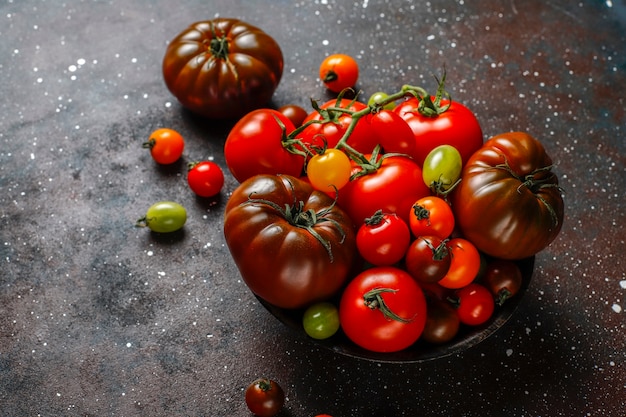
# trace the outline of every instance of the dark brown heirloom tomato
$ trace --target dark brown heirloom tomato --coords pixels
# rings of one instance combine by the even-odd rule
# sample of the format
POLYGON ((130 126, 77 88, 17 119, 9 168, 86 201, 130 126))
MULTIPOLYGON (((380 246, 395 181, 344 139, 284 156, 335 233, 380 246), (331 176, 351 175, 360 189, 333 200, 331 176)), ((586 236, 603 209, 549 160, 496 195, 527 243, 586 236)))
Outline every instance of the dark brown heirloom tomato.
POLYGON ((162 69, 166 86, 183 106, 201 115, 211 118, 236 118, 254 109, 262 107, 268 103, 279 83, 283 70, 283 57, 280 47, 273 38, 258 28, 240 20, 228 18, 219 18, 212 20, 193 23, 169 43, 163 60, 162 69))
POLYGON ((481 251, 494 257, 506 259, 522 259, 533 255, 547 247, 557 236, 562 226, 564 215, 564 206, 557 176, 551 171, 552 161, 539 141, 526 133, 520 132, 510 132, 495 136, 489 140, 472 156, 463 169, 461 176, 462 180, 452 193, 451 201, 457 225, 464 236, 481 251))
POLYGON ((309 183, 287 175, 257 175, 243 182, 232 194, 225 208, 224 231, 227 244, 242 277, 252 292, 273 305, 283 308, 300 308, 317 301, 331 298, 342 286, 346 280, 356 253, 355 233, 349 216, 325 193, 314 190, 309 183))

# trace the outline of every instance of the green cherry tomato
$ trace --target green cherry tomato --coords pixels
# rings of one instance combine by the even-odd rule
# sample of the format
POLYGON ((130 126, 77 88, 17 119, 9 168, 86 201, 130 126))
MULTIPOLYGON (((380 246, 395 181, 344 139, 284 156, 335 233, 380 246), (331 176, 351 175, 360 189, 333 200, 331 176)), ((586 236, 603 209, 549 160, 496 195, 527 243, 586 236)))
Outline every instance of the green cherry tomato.
POLYGON ((462 159, 460 154, 457 149, 450 145, 442 145, 433 149, 425 158, 422 173, 425 184, 434 192, 438 194, 443 194, 455 185, 460 177, 462 166, 462 159))
MULTIPOLYGON (((370 106, 381 103, 384 100, 388 98, 388 94, 384 92, 379 91, 372 94, 368 100, 367 104, 370 106)), ((389 110, 393 110, 396 106, 394 102, 390 102, 383 106, 383 109, 389 110)))
POLYGON ((186 221, 187 216, 185 208, 181 205, 177 203, 169 201, 163 201, 154 204, 148 209, 145 216, 137 221, 136 226, 141 227, 147 227, 154 232, 163 233, 168 233, 176 231, 182 228, 186 221))
POLYGON ((326 339, 334 335, 338 330, 340 326, 338 310, 335 305, 329 302, 319 302, 308 307, 303 316, 303 326, 306 333, 311 337, 319 340, 326 339))
POLYGON ((323 154, 319 154, 312 157, 307 166, 307 175, 311 184, 316 189, 325 192, 333 193, 335 189, 339 190, 349 182, 352 167, 350 160, 346 154, 339 149, 331 148, 326 150, 323 154))

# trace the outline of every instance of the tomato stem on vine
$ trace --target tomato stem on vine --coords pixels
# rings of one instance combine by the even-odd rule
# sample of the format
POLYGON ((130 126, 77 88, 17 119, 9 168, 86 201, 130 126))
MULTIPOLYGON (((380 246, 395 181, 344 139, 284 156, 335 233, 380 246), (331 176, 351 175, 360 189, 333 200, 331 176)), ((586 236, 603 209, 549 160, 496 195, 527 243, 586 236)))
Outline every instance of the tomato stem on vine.
POLYGON ((386 293, 395 293, 399 290, 388 288, 374 288, 363 295, 364 303, 367 307, 373 310, 377 309, 389 320, 394 320, 403 323, 407 323, 412 322, 413 318, 408 319, 400 317, 389 308, 381 294, 386 293))

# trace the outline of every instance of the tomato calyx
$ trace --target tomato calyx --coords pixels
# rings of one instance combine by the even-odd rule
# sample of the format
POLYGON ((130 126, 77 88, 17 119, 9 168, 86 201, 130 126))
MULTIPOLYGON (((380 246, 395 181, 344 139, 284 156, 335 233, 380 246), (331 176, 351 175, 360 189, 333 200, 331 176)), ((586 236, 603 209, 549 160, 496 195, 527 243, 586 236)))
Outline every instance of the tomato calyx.
POLYGON ((418 106, 414 111, 426 117, 434 118, 447 111, 452 104, 452 100, 451 96, 445 88, 446 70, 444 69, 441 80, 436 75, 434 77, 438 85, 434 98, 423 89, 424 88, 406 85, 402 87, 402 90, 420 100, 418 106), (442 100, 446 100, 446 104, 442 105, 442 100))
POLYGON ((260 390, 264 391, 262 392, 267 392, 272 390, 272 385, 271 381, 267 378, 262 378, 257 381, 257 384, 260 390))
POLYGON ((364 220, 364 224, 368 226, 374 226, 378 225, 384 221, 385 217, 385 213, 381 210, 377 210, 371 217, 369 217, 364 220))
POLYGON ((304 201, 296 201, 292 204, 287 204, 283 207, 272 201, 261 199, 252 198, 252 193, 244 204, 263 204, 271 207, 275 210, 290 224, 296 227, 307 230, 326 250, 332 263, 334 259, 330 242, 322 237, 314 228, 317 225, 324 222, 330 222, 339 232, 341 236, 340 244, 344 242, 346 236, 345 232, 339 223, 336 220, 325 217, 335 208, 336 199, 331 205, 324 209, 317 212, 313 209, 304 210, 304 201))
POLYGON ((432 259, 436 261, 443 261, 446 257, 450 256, 450 252, 447 245, 449 241, 448 239, 443 239, 440 244, 436 248, 431 241, 423 237, 420 237, 432 251, 433 255, 432 259))
POLYGON ((385 288, 377 287, 367 292, 363 295, 364 305, 373 310, 379 310, 383 314, 386 319, 390 320, 394 320, 403 323, 409 323, 414 319, 412 318, 408 319, 400 317, 389 308, 384 300, 382 296, 383 293, 395 293, 399 290, 389 288, 385 288))

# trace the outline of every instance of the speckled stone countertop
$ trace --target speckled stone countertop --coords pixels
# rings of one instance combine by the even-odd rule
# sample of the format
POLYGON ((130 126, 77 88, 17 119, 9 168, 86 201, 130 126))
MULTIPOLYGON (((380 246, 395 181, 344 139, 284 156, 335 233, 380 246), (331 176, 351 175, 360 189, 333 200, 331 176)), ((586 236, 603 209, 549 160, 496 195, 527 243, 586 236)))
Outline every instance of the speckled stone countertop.
POLYGON ((451 1, 357 0, 258 1, 72 0, 63 1, 7 0, 0 5, 0 415, 4 416, 250 416, 242 397, 245 386, 259 375, 277 379, 288 395, 282 415, 310 417, 324 412, 335 417, 366 416, 626 416, 626 138, 626 4, 623 0, 603 1, 451 1), (203 121, 182 110, 163 84, 160 66, 166 43, 193 21, 219 16, 240 18, 263 28, 281 44, 285 58, 285 72, 272 105, 294 103, 307 107, 309 98, 330 98, 317 79, 317 67, 325 55, 340 51, 356 57, 361 65, 360 87, 365 97, 377 90, 393 90, 408 82, 432 87, 433 75, 446 65, 451 95, 476 112, 486 137, 505 131, 524 130, 541 139, 554 161, 566 200, 566 220, 557 241, 537 255, 533 281, 516 314, 495 335, 463 353, 419 364, 376 363, 338 355, 313 343, 275 320, 255 299, 240 278, 223 240, 222 221, 223 204, 237 183, 229 174, 221 197, 208 200, 195 199, 185 183, 184 162, 211 157, 225 168, 222 148, 229 124, 203 121), (132 225, 155 200, 177 200, 186 206, 190 217, 183 233, 164 239, 132 225), (178 129, 188 141, 183 162, 173 167, 158 168, 141 144, 157 126, 178 129))

